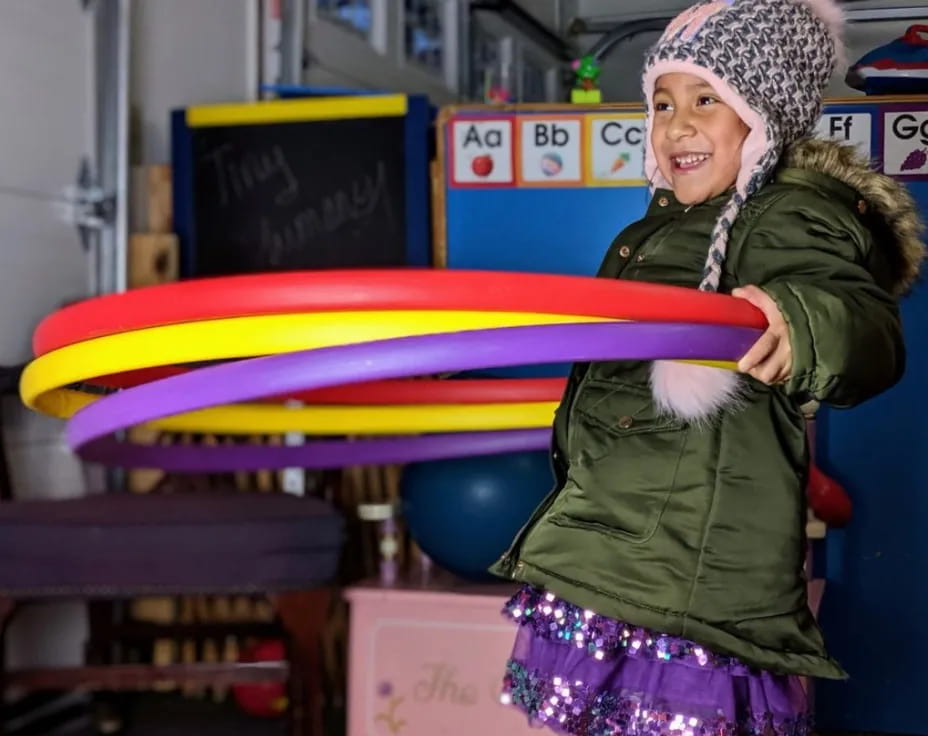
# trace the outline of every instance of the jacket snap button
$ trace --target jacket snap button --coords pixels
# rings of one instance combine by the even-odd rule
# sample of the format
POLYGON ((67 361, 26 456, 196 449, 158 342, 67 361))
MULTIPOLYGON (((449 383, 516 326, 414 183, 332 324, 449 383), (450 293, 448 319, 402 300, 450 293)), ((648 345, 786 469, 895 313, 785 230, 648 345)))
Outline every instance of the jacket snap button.
POLYGON ((633 425, 633 421, 632 417, 628 416, 624 416, 619 419, 618 424, 620 428, 625 429, 629 429, 633 425))
POLYGON ((623 258, 628 258, 632 250, 626 245, 622 245, 619 250, 619 255, 623 258))
POLYGON ((669 205, 669 201, 667 197, 661 197, 659 198, 658 203, 660 207, 666 207, 669 205))

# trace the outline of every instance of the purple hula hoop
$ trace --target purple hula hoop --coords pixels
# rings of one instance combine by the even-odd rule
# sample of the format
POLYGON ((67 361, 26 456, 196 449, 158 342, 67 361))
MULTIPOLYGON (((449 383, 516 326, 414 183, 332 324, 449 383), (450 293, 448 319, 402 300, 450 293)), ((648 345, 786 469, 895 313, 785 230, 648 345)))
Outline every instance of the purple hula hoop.
POLYGON ((178 454, 179 448, 135 445, 113 441, 113 434, 148 421, 200 409, 283 394, 357 382, 477 369, 563 362, 676 359, 689 360, 738 360, 761 334, 759 329, 702 324, 622 322, 510 327, 388 339, 334 347, 319 348, 227 363, 155 381, 111 395, 77 412, 66 427, 69 446, 84 459, 135 467, 154 467, 192 472, 215 469, 221 459, 223 469, 298 467, 332 467, 414 461, 493 452, 494 441, 507 447, 497 452, 542 448, 551 430, 456 433, 358 441, 315 442, 295 447, 197 447, 195 453, 178 454))
POLYGON ((350 466, 398 464, 476 455, 484 455, 547 449, 551 438, 551 431, 547 428, 452 433, 355 440, 316 440, 301 446, 265 446, 245 444, 230 446, 150 446, 121 442, 109 436, 89 443, 82 448, 81 456, 85 461, 139 468, 156 468, 170 472, 244 472, 292 467, 298 467, 310 470, 336 469, 350 466))

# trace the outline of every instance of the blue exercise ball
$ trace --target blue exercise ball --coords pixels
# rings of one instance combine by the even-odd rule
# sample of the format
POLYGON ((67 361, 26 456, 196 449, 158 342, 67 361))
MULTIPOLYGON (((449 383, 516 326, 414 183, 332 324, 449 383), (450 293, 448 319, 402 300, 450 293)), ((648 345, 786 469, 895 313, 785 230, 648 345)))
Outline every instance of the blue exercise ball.
POLYGON ((418 463, 405 466, 401 483, 401 508, 409 533, 423 551, 438 565, 465 579, 477 581, 493 578, 487 570, 503 553, 537 506, 553 487, 554 481, 547 451, 498 454, 418 463))

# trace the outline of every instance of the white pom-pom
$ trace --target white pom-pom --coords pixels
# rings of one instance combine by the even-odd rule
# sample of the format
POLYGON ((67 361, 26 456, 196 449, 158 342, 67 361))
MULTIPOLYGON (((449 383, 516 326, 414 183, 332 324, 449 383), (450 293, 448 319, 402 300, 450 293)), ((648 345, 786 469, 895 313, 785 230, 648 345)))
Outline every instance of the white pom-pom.
POLYGON ((847 52, 844 39, 845 17, 843 10, 835 0, 794 0, 805 5, 811 9, 813 13, 823 21, 826 25, 835 45, 838 69, 843 71, 847 64, 847 52))
POLYGON ((652 394, 659 411, 696 424, 708 423, 722 411, 737 408, 741 400, 744 387, 738 374, 730 370, 700 365, 670 361, 653 361, 650 378, 652 394))

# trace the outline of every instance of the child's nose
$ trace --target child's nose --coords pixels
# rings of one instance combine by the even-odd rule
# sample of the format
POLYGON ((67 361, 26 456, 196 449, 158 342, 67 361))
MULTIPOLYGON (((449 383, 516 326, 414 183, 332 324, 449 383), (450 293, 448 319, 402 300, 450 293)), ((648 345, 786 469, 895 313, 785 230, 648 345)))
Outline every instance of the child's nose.
POLYGON ((695 131, 690 118, 686 111, 681 111, 675 113, 667 129, 668 137, 675 141, 692 135, 695 131))

